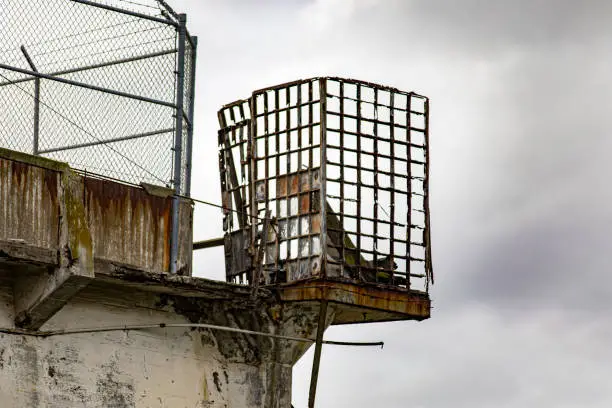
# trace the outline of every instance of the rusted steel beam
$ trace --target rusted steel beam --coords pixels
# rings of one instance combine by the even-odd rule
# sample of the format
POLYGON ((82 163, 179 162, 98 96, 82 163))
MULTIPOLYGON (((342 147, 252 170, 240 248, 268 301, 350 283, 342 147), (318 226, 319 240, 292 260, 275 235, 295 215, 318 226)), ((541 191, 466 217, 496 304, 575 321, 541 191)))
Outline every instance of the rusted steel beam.
POLYGON ((430 317, 431 302, 427 293, 394 286, 370 283, 366 284, 339 280, 314 280, 283 285, 277 289, 281 300, 287 302, 298 302, 327 300, 335 304, 336 316, 333 324, 348 324, 364 322, 363 313, 368 313, 368 321, 423 320, 430 317))
POLYGON ((196 250, 210 248, 224 245, 225 239, 224 237, 218 237, 220 238, 216 238, 200 241, 194 242, 193 245, 193 250, 196 250))

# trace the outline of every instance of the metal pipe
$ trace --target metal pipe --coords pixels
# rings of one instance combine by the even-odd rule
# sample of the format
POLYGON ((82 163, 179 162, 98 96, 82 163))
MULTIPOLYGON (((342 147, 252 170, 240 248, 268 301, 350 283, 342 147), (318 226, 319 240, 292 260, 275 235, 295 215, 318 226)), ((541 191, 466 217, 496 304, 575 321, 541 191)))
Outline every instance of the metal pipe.
POLYGON ((314 408, 320 363, 323 340, 323 334, 325 330, 325 326, 328 301, 322 299, 319 314, 319 319, 317 329, 315 348, 311 377, 308 406, 310 408, 314 408))
POLYGON ((177 27, 180 25, 174 21, 152 16, 123 9, 100 3, 84 0, 70 0, 74 2, 115 12, 136 17, 140 19, 145 19, 177 27))
MULTIPOLYGON (((34 93, 34 97, 33 138, 33 154, 38 156, 39 150, 39 129, 40 107, 40 79, 35 77, 34 93)), ((33 71, 38 72, 38 71, 24 45, 23 44, 20 48, 23 54, 26 59, 28 64, 33 71)))
POLYGON ((205 249, 208 248, 220 246, 224 245, 225 239, 224 237, 218 237, 220 238, 215 238, 207 240, 199 241, 193 243, 193 250, 205 249))
POLYGON ((0 69, 3 69, 28 75, 39 78, 46 79, 66 84, 101 92, 111 94, 118 96, 151 103, 169 107, 176 108, 175 104, 150 98, 118 91, 79 82, 57 77, 50 75, 15 67, 4 64, 0 64, 0 69))
POLYGON ((37 153, 43 154, 75 149, 88 147, 110 143, 130 140, 161 134, 173 132, 176 129, 172 128, 165 129, 147 132, 136 134, 110 139, 71 145, 64 146, 53 148, 41 150, 37 153))
POLYGON ((185 195, 189 197, 191 194, 191 184, 192 162, 193 131, 194 105, 195 93, 195 89, 197 49, 197 45, 198 39, 195 35, 192 39, 191 66, 190 91, 190 104, 188 112, 189 127, 188 131, 187 150, 186 154, 187 164, 186 184, 185 189, 186 193, 185 195))
MULTIPOLYGON (((177 81, 176 98, 176 128, 174 150, 174 170, 173 181, 176 194, 182 194, 181 185, 182 155, 182 147, 184 104, 184 75, 186 31, 186 14, 179 14, 178 41, 177 81)), ((170 263, 170 273, 177 273, 178 269, 178 246, 179 236, 178 232, 179 222, 179 197, 174 197, 173 202, 172 225, 170 263)))
MULTIPOLYGON (((16 328, 0 328, 1 333, 24 335, 29 335, 37 337, 48 337, 61 335, 82 334, 106 332, 134 330, 142 330, 160 328, 205 328, 207 329, 248 334, 299 342, 314 343, 313 339, 279 335, 268 333, 217 325, 198 323, 161 323, 157 324, 131 325, 92 328, 68 329, 62 329, 47 331, 33 331, 16 328)), ((384 342, 350 342, 330 341, 322 340, 323 344, 347 346, 384 346, 384 342)))
POLYGON ((34 85, 34 109, 33 116, 34 114, 33 135, 33 155, 39 155, 39 143, 40 121, 40 79, 36 77, 34 85))
MULTIPOLYGON (((70 74, 84 71, 112 66, 121 64, 128 63, 150 58, 153 58, 178 52, 176 49, 171 49, 143 55, 115 60, 91 65, 52 72, 46 75, 56 76, 70 74)), ((37 78, 24 78, 12 81, 7 81, 0 83, 0 87, 31 81, 37 78)))

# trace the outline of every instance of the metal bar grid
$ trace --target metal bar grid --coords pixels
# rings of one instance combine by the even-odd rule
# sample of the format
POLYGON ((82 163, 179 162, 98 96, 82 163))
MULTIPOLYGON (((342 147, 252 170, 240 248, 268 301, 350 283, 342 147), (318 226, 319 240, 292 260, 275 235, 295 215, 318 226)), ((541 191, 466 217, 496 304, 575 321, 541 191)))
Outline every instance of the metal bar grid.
MULTIPOLYGON (((248 162, 249 169, 241 169, 253 203, 245 209, 249 214, 250 241, 242 243, 253 254, 267 211, 271 212, 273 227, 264 239, 266 245, 264 267, 266 284, 276 284, 318 277, 355 280, 418 290, 427 290, 431 276, 428 197, 428 100, 423 96, 361 81, 337 78, 314 78, 284 84, 255 91, 251 98, 224 107, 220 112, 226 112, 234 106, 249 106, 251 118, 239 117, 232 122, 220 121, 222 133, 245 125, 252 131, 244 143, 250 143, 252 156, 248 162)), ((237 271, 245 275, 244 283, 249 283, 249 268, 238 270, 228 263, 228 280, 235 281, 237 271)), ((229 237, 241 230, 233 223, 227 230, 229 237)), ((237 247, 228 247, 226 238, 226 255, 237 247)), ((220 145, 222 151, 229 147, 220 145)))
POLYGON ((410 135, 427 133, 427 123, 410 122, 411 118, 421 118, 427 115, 422 102, 418 108, 411 107, 417 101, 426 101, 425 97, 359 81, 328 79, 327 106, 327 161, 326 184, 328 188, 327 201, 340 220, 341 228, 327 227, 327 236, 335 238, 328 245, 328 253, 338 253, 343 255, 330 262, 338 265, 346 278, 411 288, 411 276, 415 289, 427 290, 428 279, 419 279, 423 284, 415 283, 415 279, 427 276, 425 263, 428 258, 423 251, 427 243, 421 240, 411 241, 410 235, 414 230, 429 231, 425 221, 429 219, 424 200, 428 193, 424 188, 426 181, 424 174, 414 176, 410 173, 413 167, 424 169, 428 159, 414 153, 427 151, 426 141, 411 142, 410 135))

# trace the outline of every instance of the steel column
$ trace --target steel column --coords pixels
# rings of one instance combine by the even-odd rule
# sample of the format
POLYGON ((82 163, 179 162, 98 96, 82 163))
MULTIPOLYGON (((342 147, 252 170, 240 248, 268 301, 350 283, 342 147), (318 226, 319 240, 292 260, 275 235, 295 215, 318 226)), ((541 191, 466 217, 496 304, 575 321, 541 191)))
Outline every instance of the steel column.
POLYGON ((323 340, 323 336, 325 329, 328 301, 322 299, 320 307, 315 347, 315 354, 314 354, 311 378, 309 394, 308 408, 314 408, 318 378, 322 348, 323 340))
POLYGON ((191 66, 190 70, 191 74, 190 83, 190 105, 188 108, 188 121, 189 121, 187 146, 186 147, 187 150, 185 154, 187 162, 186 167, 186 176, 185 195, 190 198, 191 194, 191 183, 192 161, 193 132, 194 114, 195 83, 196 74, 195 73, 196 67, 197 49, 198 37, 192 37, 191 52, 191 66))
POLYGON ((182 146, 184 103, 184 75, 185 53, 186 29, 186 14, 179 14, 178 41, 177 81, 176 92, 176 112, 175 116, 176 124, 176 129, 174 151, 174 170, 173 181, 175 192, 175 196, 173 200, 172 225, 170 263, 170 273, 177 273, 179 231, 179 209, 180 203, 178 195, 181 195, 182 146))
MULTIPOLYGON (((34 106, 33 129, 33 154, 38 156, 39 152, 39 129, 40 107, 40 78, 36 77, 34 81, 35 81, 34 98, 34 106)), ((38 71, 30 56, 23 44, 20 48, 30 67, 33 71, 38 72, 38 71)))

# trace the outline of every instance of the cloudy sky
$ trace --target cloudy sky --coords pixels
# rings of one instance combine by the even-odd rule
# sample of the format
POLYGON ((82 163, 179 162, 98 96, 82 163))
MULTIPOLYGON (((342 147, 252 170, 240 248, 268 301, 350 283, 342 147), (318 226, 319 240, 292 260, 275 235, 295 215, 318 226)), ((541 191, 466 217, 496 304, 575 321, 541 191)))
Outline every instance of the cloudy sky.
MULTIPOLYGON (((435 0, 345 0, 227 1, 173 0, 176 9, 188 13, 190 30, 200 39, 193 188, 193 196, 219 201, 218 173, 216 157, 216 110, 223 104, 250 95, 251 90, 295 79, 321 75, 354 77, 418 92, 431 97, 431 200, 434 264, 437 280, 431 294, 434 308, 431 320, 330 328, 325 337, 346 340, 385 340, 385 349, 326 348, 323 353, 318 400, 320 407, 415 407, 419 408, 466 407, 612 407, 612 323, 609 318, 612 301, 612 278, 608 278, 612 244, 607 235, 612 230, 611 191, 608 179, 612 164, 612 47, 612 1, 529 0, 435 0)), ((222 233, 219 210, 197 206, 195 239, 215 237, 222 233)), ((221 249, 204 251, 196 256, 196 275, 223 280, 224 272, 221 249)), ((310 351, 294 369, 294 406, 306 407, 312 355, 310 351)))

